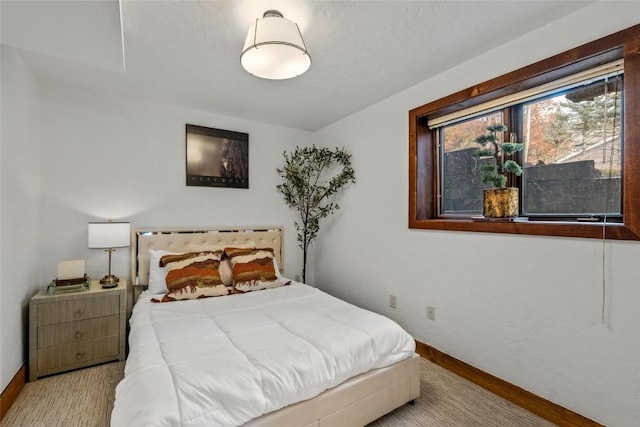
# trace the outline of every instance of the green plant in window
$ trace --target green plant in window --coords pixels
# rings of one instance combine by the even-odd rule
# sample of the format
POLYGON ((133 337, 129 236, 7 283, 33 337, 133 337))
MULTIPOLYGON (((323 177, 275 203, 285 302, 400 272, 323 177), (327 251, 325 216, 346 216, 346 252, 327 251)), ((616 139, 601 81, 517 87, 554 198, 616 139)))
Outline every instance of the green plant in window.
POLYGON ((320 220, 329 216, 339 209, 339 205, 333 201, 334 196, 348 183, 355 183, 354 169, 351 165, 351 155, 344 149, 318 148, 314 146, 302 148, 298 147, 291 153, 283 152, 285 166, 276 170, 284 182, 276 186, 277 190, 283 194, 286 204, 300 212, 300 222, 295 222, 299 246, 303 251, 303 260, 302 281, 306 281, 306 269, 308 249, 310 245, 317 237, 320 226, 320 220))
POLYGON ((512 155, 522 150, 524 146, 523 144, 511 141, 507 142, 500 142, 499 133, 507 132, 508 128, 502 124, 495 124, 487 127, 487 133, 476 138, 475 142, 482 146, 474 155, 477 157, 492 157, 494 161, 485 162, 481 163, 479 167, 482 175, 482 182, 486 184, 490 184, 495 188, 502 189, 506 187, 507 179, 507 173, 512 173, 518 176, 522 175, 522 168, 517 162, 511 159, 504 161, 504 155, 512 155))

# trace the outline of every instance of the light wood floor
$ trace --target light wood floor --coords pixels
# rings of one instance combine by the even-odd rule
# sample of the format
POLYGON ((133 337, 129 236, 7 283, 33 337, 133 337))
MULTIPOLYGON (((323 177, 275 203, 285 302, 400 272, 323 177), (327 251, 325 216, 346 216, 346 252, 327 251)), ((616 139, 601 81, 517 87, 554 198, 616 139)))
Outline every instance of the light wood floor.
MULTIPOLYGON (((516 427, 551 426, 553 425, 478 386, 423 359, 421 365, 421 395, 414 406, 405 405, 373 423, 369 427, 415 426, 434 427, 501 426, 516 427)), ((3 420, 1 426, 52 426, 79 427, 108 426, 113 403, 115 386, 122 379, 124 363, 117 362, 50 377, 27 384, 3 420)))

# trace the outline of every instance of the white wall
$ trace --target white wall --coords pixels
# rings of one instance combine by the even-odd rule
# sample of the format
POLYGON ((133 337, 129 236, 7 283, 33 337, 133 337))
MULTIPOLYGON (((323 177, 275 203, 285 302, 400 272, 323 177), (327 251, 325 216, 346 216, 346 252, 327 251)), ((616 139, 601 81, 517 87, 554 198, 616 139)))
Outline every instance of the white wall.
POLYGON ((591 418, 612 426, 637 426, 640 415, 640 245, 636 242, 606 243, 606 275, 607 281, 606 324, 600 324, 602 260, 602 242, 596 240, 408 230, 408 111, 420 105, 578 45, 636 24, 640 13, 640 3, 603 2, 595 4, 478 57, 315 133, 316 144, 345 146, 352 154, 358 182, 344 193, 340 201, 342 208, 337 216, 326 221, 312 255, 312 280, 321 288, 340 297, 394 318, 418 339, 471 364, 591 418), (426 304, 436 306, 436 322, 426 320, 426 304), (397 294, 398 310, 388 309, 388 294, 397 294))
MULTIPOLYGON (((70 259, 86 259, 87 273, 96 278, 106 274, 107 260, 104 251, 87 249, 87 222, 110 219, 130 221, 133 227, 161 227, 273 225, 285 226, 285 274, 293 277, 301 271, 301 256, 296 243, 292 211, 286 207, 275 186, 280 181, 275 169, 282 163, 282 152, 310 142, 312 136, 309 132, 274 126, 167 105, 148 103, 113 93, 91 92, 45 83, 39 84, 21 58, 11 49, 2 47, 2 140, 1 166, 2 180, 1 241, 2 249, 1 270, 2 346, 0 355, 2 368, 0 390, 4 388, 26 359, 27 309, 29 298, 55 276, 58 262, 70 259), (185 123, 239 131, 249 133, 250 161, 250 190, 185 186, 185 123)), ((122 277, 130 276, 130 251, 125 248, 116 251, 113 261, 113 273, 122 277)))
MULTIPOLYGON (((285 272, 292 276, 299 273, 300 265, 293 224, 293 211, 289 210, 274 186, 280 181, 275 169, 282 163, 282 152, 307 143, 311 137, 309 132, 279 127, 177 107, 123 98, 117 94, 83 92, 67 87, 45 84, 42 90, 42 119, 43 153, 42 175, 43 185, 43 211, 41 250, 41 271, 44 278, 55 277, 57 262, 67 259, 86 259, 88 273, 97 279, 106 273, 107 259, 103 250, 87 249, 87 221, 108 219, 127 220, 135 227, 285 225, 285 272), (249 133, 250 189, 187 187, 185 183, 185 123, 249 133)), ((129 277, 129 249, 116 250, 113 261, 114 275, 129 277)))
POLYGON ((27 65, 14 50, 1 46, 2 70, 1 83, 2 93, 1 100, 2 108, 0 170, 1 176, 0 193, 1 197, 0 222, 2 252, 0 258, 0 340, 2 344, 0 351, 0 390, 4 389, 24 362, 26 346, 28 301, 41 284, 39 270, 40 262, 38 253, 41 212, 41 160, 39 84, 27 65))

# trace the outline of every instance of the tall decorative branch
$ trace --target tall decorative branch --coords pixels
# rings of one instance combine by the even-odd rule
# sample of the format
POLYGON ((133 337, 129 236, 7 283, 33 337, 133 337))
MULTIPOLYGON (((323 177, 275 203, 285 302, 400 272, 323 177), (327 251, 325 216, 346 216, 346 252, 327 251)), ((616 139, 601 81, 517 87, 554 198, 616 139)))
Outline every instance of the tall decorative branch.
POLYGON ((291 153, 283 152, 285 166, 276 170, 283 180, 282 184, 276 186, 277 190, 284 195, 285 202, 288 206, 297 210, 300 216, 300 222, 295 222, 299 246, 303 251, 303 260, 302 281, 306 281, 306 267, 309 246, 316 240, 320 227, 320 220, 327 217, 341 207, 331 199, 348 183, 355 183, 355 177, 354 170, 351 165, 351 154, 347 153, 345 149, 318 148, 314 146, 302 148, 298 147, 291 153), (337 166, 341 169, 331 176, 337 166))

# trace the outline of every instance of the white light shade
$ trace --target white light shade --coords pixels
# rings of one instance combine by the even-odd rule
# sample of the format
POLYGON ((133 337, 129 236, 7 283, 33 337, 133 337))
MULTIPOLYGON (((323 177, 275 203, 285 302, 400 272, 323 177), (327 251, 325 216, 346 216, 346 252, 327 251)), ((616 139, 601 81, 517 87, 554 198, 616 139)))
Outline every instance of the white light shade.
POLYGON ((107 248, 126 247, 130 246, 130 241, 131 237, 130 232, 130 223, 126 222, 103 222, 99 223, 88 223, 88 248, 107 248))
POLYGON ((251 74, 266 79, 281 80, 296 77, 307 71, 311 64, 311 59, 308 53, 297 24, 285 18, 278 11, 267 11, 262 19, 257 19, 255 23, 250 27, 241 56, 241 63, 245 70, 251 74))

